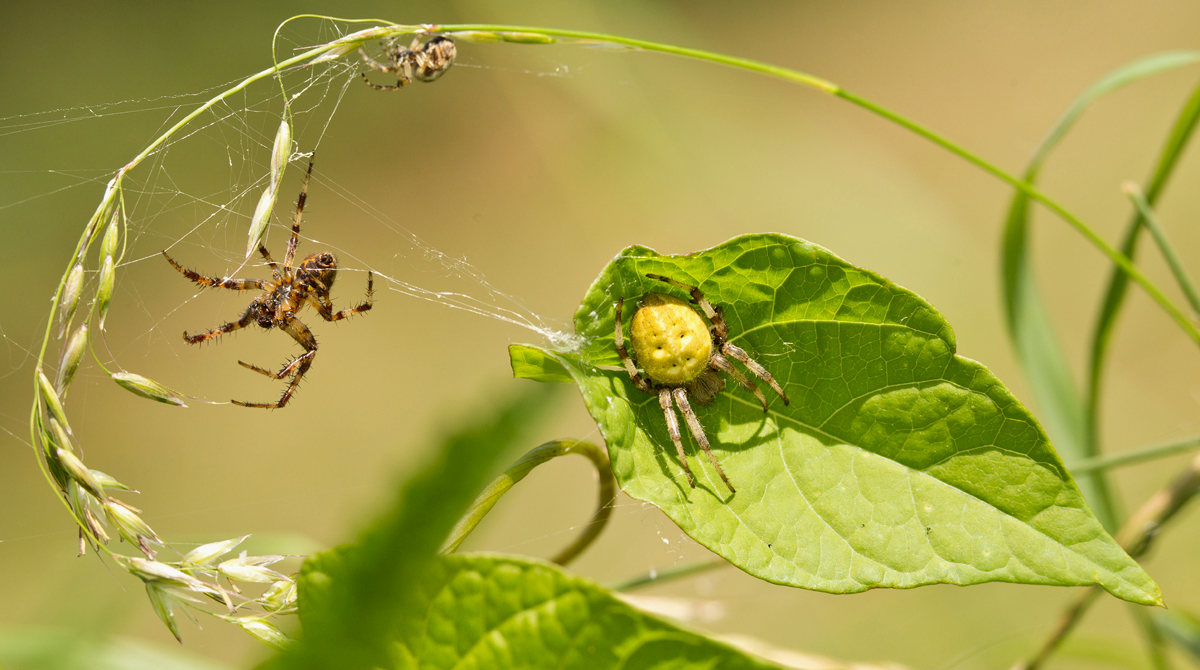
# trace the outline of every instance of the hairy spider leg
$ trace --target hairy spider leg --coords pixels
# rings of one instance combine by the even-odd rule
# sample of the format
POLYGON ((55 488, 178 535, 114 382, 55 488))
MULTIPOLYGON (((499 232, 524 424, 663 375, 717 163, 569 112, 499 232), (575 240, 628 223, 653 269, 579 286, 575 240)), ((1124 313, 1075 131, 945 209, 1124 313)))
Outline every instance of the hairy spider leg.
POLYGON ((715 456, 712 452, 707 438, 699 421, 689 403, 686 388, 675 388, 672 393, 675 400, 688 425, 690 431, 732 494, 737 492, 729 481, 715 456))
POLYGON ((397 75, 397 85, 380 85, 372 83, 368 78, 365 72, 361 73, 361 77, 367 85, 377 90, 385 90, 389 91, 400 90, 406 84, 413 83, 411 78, 405 71, 411 67, 410 62, 412 55, 412 49, 400 49, 391 57, 392 63, 386 66, 369 57, 363 48, 359 48, 359 53, 366 65, 378 71, 386 73, 393 73, 397 75))
POLYGON ((303 360, 311 357, 314 352, 310 351, 296 357, 291 360, 277 373, 265 369, 239 360, 239 364, 246 368, 260 373, 274 379, 281 380, 292 374, 298 366, 302 364, 303 360))
MULTIPOLYGON (((632 381, 637 388, 647 393, 654 393, 649 382, 638 372, 624 345, 622 311, 624 298, 620 298, 616 304, 615 313, 615 345, 619 357, 632 381)), ((674 417, 669 414, 669 423, 674 417)))
POLYGON ((696 488, 695 479, 691 472, 684 449, 682 444, 678 421, 673 408, 671 390, 663 387, 659 392, 659 401, 665 417, 670 438, 676 447, 678 456, 689 482, 690 488, 696 488))
POLYGON ((192 336, 185 331, 183 335, 185 340, 190 344, 196 344, 242 328, 250 324, 255 320, 254 315, 258 302, 254 301, 246 310, 242 317, 237 321, 228 323, 210 331, 200 334, 192 336))
POLYGON ((260 243, 258 246, 258 250, 265 260, 272 271, 273 278, 278 282, 282 281, 283 278, 279 266, 272 258, 269 252, 264 245, 260 243))
POLYGON ((721 354, 713 353, 709 361, 710 365, 732 377, 736 381, 744 388, 756 396, 762 404, 763 410, 766 413, 769 409, 768 403, 762 392, 757 386, 738 370, 725 358, 721 354))
MULTIPOLYGON (((234 404, 246 407, 259 408, 283 408, 291 398, 304 375, 310 368, 317 352, 317 341, 306 325, 298 319, 292 318, 278 327, 290 335, 305 349, 305 353, 300 355, 286 366, 283 372, 295 366, 295 373, 289 385, 277 403, 254 403, 232 400, 234 404)), ((240 365, 275 378, 275 374, 258 367, 239 361, 240 365)), ((282 374, 279 378, 283 378, 287 374, 282 374)))
POLYGON ((751 372, 764 381, 781 397, 785 405, 789 405, 790 402, 786 394, 771 374, 771 373, 753 359, 742 349, 730 343, 726 342, 721 345, 721 352, 737 360, 747 367, 751 372))
POLYGON ((196 284, 205 287, 218 287, 233 290, 249 290, 253 289, 266 290, 266 283, 260 280, 252 279, 217 278, 205 276, 185 268, 172 259, 164 250, 162 254, 174 268, 196 284))
MULTIPOLYGON (((708 302, 701 291, 697 288, 660 275, 646 274, 648 278, 660 280, 687 291, 692 295, 692 302, 699 305, 713 325, 713 334, 718 341, 720 352, 742 363, 756 376, 768 384, 782 399, 785 405, 791 404, 788 397, 774 378, 765 368, 755 361, 742 349, 726 341, 728 332, 721 308, 708 302)), ((765 412, 767 410, 766 401, 756 387, 735 371, 731 366, 727 369, 714 362, 714 366, 729 374, 745 387, 753 392, 763 403, 765 412)))
POLYGON ((302 183, 302 187, 297 200, 297 206, 293 222, 291 235, 285 256, 283 271, 285 279, 292 269, 296 251, 299 241, 300 226, 304 207, 306 202, 307 192, 315 158, 315 153, 310 158, 308 168, 302 183))
POLYGON ((321 292, 317 298, 309 297, 311 303, 326 321, 333 322, 370 310, 373 306, 373 272, 368 271, 368 283, 366 300, 355 307, 345 309, 334 313, 332 304, 327 287, 321 292))
POLYGON ((705 297, 698 287, 685 284, 665 276, 654 274, 646 274, 647 278, 659 280, 686 291, 691 295, 692 302, 700 307, 712 324, 714 333, 723 342, 728 336, 728 329, 720 309, 713 306, 705 297))

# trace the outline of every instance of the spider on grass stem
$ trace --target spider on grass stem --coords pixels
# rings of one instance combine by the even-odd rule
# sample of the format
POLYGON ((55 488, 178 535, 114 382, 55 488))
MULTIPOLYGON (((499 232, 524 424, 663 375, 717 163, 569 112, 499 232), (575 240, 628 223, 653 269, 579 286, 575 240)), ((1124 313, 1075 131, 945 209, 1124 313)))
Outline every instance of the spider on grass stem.
POLYGON ((311 331, 295 314, 309 304, 327 321, 333 322, 370 310, 373 305, 373 272, 368 272, 367 296, 365 301, 352 308, 334 312, 330 294, 338 268, 336 256, 329 252, 319 252, 308 256, 293 267, 313 163, 311 159, 297 201, 290 239, 282 267, 275 262, 264 245, 259 244, 258 250, 272 270, 272 280, 221 278, 209 277, 184 268, 163 251, 163 255, 172 266, 190 280, 203 287, 216 287, 240 291, 257 289, 263 292, 252 301, 240 319, 197 335, 183 334, 188 344, 198 344, 255 323, 267 330, 277 328, 287 333, 306 350, 290 361, 278 373, 240 361, 242 366, 278 380, 293 377, 280 399, 274 403, 255 403, 232 400, 237 405, 260 408, 282 408, 290 400, 304 375, 310 368, 319 347, 311 331))
POLYGON ((693 436, 731 492, 736 493, 712 451, 704 430, 689 402, 689 395, 698 405, 707 406, 725 387, 725 380, 719 373, 728 374, 761 402, 764 412, 768 411, 768 401, 755 384, 733 366, 729 359, 737 360, 768 385, 788 404, 788 397, 770 373, 740 348, 728 342, 729 334, 720 306, 713 306, 698 288, 660 275, 646 274, 648 278, 658 280, 686 291, 691 295, 691 303, 702 309, 712 326, 708 328, 695 310, 685 301, 672 295, 651 292, 644 295, 632 319, 630 337, 635 358, 645 372, 645 378, 639 373, 624 344, 622 313, 624 298, 617 300, 615 317, 615 345, 620 359, 635 386, 644 392, 657 395, 666 420, 669 435, 675 446, 684 471, 692 488, 696 485, 682 445, 679 427, 673 405, 678 406, 693 436))
POLYGON ((380 85, 372 83, 367 77, 366 72, 361 73, 363 80, 370 86, 378 90, 398 90, 415 79, 424 82, 431 82, 442 76, 453 65, 456 55, 456 46, 452 39, 441 36, 437 36, 422 45, 416 36, 409 47, 399 47, 399 38, 393 38, 383 42, 383 54, 387 60, 386 65, 369 57, 361 47, 359 52, 366 65, 377 71, 396 74, 397 81, 396 85, 380 85))

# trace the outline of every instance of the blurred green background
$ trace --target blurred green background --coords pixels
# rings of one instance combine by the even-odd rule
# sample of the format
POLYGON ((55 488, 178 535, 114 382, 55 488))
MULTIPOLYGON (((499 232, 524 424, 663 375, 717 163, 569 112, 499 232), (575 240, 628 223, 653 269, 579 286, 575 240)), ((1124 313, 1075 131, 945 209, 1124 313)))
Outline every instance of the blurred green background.
MULTIPOLYGON (((503 320, 446 306, 456 293, 489 314, 511 312, 564 329, 594 275, 623 247, 640 243, 664 253, 694 252, 745 232, 778 231, 812 240, 925 296, 955 325, 961 354, 984 362, 1023 399, 1029 394, 1006 337, 998 297, 998 240, 1011 189, 939 148, 839 100, 763 77, 660 55, 575 47, 459 44, 459 62, 443 80, 385 95, 339 74, 317 81, 304 98, 295 136, 303 152, 320 145, 300 253, 333 248, 345 267, 333 295, 340 307, 360 298, 369 268, 397 281, 378 281, 375 311, 335 326, 310 317, 321 351, 297 399, 283 411, 260 412, 217 402, 275 399, 283 386, 239 368, 238 359, 273 366, 298 350, 282 333, 243 332, 213 346, 187 347, 178 336, 236 318, 250 297, 197 292, 155 254, 162 248, 201 273, 225 274, 237 267, 280 108, 277 85, 262 83, 202 119, 199 129, 135 171, 127 196, 133 229, 100 357, 198 398, 186 411, 143 401, 111 385, 93 362, 86 363, 70 393, 69 412, 90 464, 143 491, 130 499, 164 538, 186 544, 254 533, 253 551, 307 553, 346 540, 439 434, 525 381, 510 380, 506 344, 542 341, 541 335, 503 320)), ((1186 2, 627 2, 452 2, 7 3, 0 31, 0 214, 6 284, 0 321, 0 631, 52 628, 83 635, 116 635, 165 649, 175 645, 136 581, 91 556, 77 560, 74 527, 37 468, 28 444, 30 381, 50 296, 108 178, 180 115, 233 81, 270 65, 270 35, 285 17, 308 12, 409 23, 496 22, 609 32, 749 57, 810 72, 907 115, 1016 173, 1073 96, 1110 69, 1151 52, 1200 48, 1200 5, 1186 2)), ((768 585, 728 568, 647 592, 720 602, 695 626, 834 657, 944 668, 1004 667, 1038 643, 1073 593, 1065 589, 995 584, 832 596, 768 585)), ((1090 111, 1042 171, 1045 189, 1113 241, 1130 213, 1120 182, 1146 176, 1175 115, 1200 75, 1193 65, 1108 95, 1090 111)), ((1200 356, 1158 309, 1135 291, 1117 332, 1105 398, 1105 449, 1114 452, 1200 432, 1200 356)), ((547 556, 570 539, 595 505, 593 477, 582 458, 541 467, 499 505, 466 547, 547 556)), ((1037 270, 1069 356, 1079 372, 1108 262, 1058 220, 1038 216, 1037 270)), ((604 583, 702 559, 707 555, 654 509, 622 497, 610 529, 571 569, 604 583)), ((1141 663, 1138 635, 1124 606, 1105 598, 1088 617, 1056 667, 1141 663)), ((1194 509, 1180 516, 1147 564, 1172 607, 1200 612, 1199 520, 1194 509)), ((1183 160, 1158 210, 1185 262, 1197 269, 1200 161, 1194 148, 1183 160)), ((202 631, 183 622, 186 652, 243 667, 268 652, 232 626, 204 620, 202 631)), ((1134 507, 1173 476, 1185 456, 1120 471, 1120 495, 1134 507)), ((600 439, 573 389, 563 386, 555 421, 538 429, 541 436, 600 439)), ((281 32, 281 54, 337 36, 333 25, 309 20, 281 32)), ((286 220, 299 183, 299 163, 289 169, 276 211, 286 220)), ((1147 253, 1142 266, 1176 297, 1164 263, 1147 253)), ((268 244, 281 257, 286 234, 276 226, 268 244)))

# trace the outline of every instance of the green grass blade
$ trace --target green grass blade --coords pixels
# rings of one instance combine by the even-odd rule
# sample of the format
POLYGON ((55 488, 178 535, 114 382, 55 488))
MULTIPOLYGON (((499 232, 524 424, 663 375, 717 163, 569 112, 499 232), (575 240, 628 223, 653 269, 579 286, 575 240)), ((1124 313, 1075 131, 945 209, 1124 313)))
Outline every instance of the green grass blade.
POLYGON ((1154 618, 1166 636, 1187 653, 1194 663, 1200 664, 1200 619, 1189 613, 1175 610, 1154 612, 1154 618))
POLYGON ((1179 454, 1200 450, 1200 436, 1193 436, 1182 440, 1114 454, 1109 454, 1095 457, 1071 464, 1070 468, 1071 472, 1076 474, 1116 468, 1140 463, 1179 454))
MULTIPOLYGON (((1099 401, 1106 356, 1113 329, 1130 282, 1130 277, 1121 267, 1115 267, 1112 272, 1092 336, 1085 404, 1085 414, 1087 430, 1086 456, 1094 456, 1099 451, 1099 401)), ((1197 87, 1179 114, 1160 156, 1151 179, 1143 190, 1147 204, 1154 207, 1200 119, 1200 87, 1197 87)), ((1128 259, 1135 256, 1144 219, 1136 211, 1128 227, 1121 245, 1121 251, 1128 259)))
MULTIPOLYGON (((1002 259, 1003 301, 1010 335, 1027 378, 1043 424, 1059 452, 1069 460, 1081 459, 1090 455, 1087 450, 1087 423, 1081 396, 1044 307, 1033 271, 1029 241, 1031 202, 1026 193, 1018 191, 1014 195, 1004 227, 1002 259)), ((1076 98, 1039 145, 1024 173, 1026 182, 1034 183, 1044 162, 1092 102, 1110 92, 1140 79, 1200 60, 1200 52, 1161 53, 1137 60, 1115 70, 1096 82, 1076 98)), ((1082 479, 1079 485, 1109 531, 1115 530, 1115 517, 1105 479, 1098 475, 1082 479)))
POLYGON ((1100 584, 1116 596, 1148 605, 1159 602, 1158 587, 1101 527, 1034 417, 979 363, 957 356, 953 329, 924 299, 809 242, 774 233, 742 236, 714 248, 687 255, 665 256, 643 247, 627 248, 597 277, 575 316, 576 333, 587 343, 579 350, 549 352, 572 374, 609 447, 614 473, 626 494, 658 506, 691 537, 746 572, 775 583, 836 593, 940 583, 965 585, 993 581, 1065 585, 1100 584), (632 318, 632 302, 649 291, 671 290, 646 274, 664 275, 699 288, 724 313, 732 341, 769 369, 792 400, 786 407, 775 398, 767 414, 748 393, 732 384, 697 415, 726 474, 738 492, 731 495, 711 465, 692 447, 689 459, 698 487, 690 488, 669 437, 657 398, 636 388, 621 368, 614 344, 615 302, 625 297, 625 319, 632 318))
POLYGON ((1157 244, 1162 254, 1194 312, 1200 316, 1200 297, 1192 281, 1169 241, 1154 211, 1137 185, 1130 182, 1124 185, 1124 189, 1134 205, 1141 218, 1157 244))

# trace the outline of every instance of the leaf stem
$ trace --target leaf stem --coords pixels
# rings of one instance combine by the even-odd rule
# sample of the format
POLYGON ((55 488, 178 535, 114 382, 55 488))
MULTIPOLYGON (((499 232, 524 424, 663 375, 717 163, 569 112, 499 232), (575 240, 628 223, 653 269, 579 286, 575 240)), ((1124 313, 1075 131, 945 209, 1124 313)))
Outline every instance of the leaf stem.
POLYGON ((1151 205, 1147 201, 1144 194, 1136 183, 1126 182, 1122 187, 1131 200, 1160 249, 1171 270, 1195 313, 1200 316, 1200 298, 1197 294, 1196 289, 1166 236, 1151 205))
POLYGON ((1181 453, 1186 453, 1200 448, 1200 436, 1193 436, 1183 440, 1146 447, 1142 449, 1107 455, 1081 460, 1067 467, 1073 474, 1081 474, 1102 471, 1136 464, 1181 453))
POLYGON ((602 449, 589 442, 556 440, 541 445, 528 452, 505 472, 490 483, 479 495, 468 510, 455 526, 440 550, 443 555, 455 551, 505 493, 520 481, 536 467, 552 459, 570 454, 579 454, 589 459, 596 468, 600 486, 597 508, 591 520, 573 543, 558 553, 551 561, 560 565, 566 565, 583 552, 600 534, 611 516, 612 504, 616 495, 616 485, 607 453, 602 449))
POLYGON ((661 584, 726 566, 731 564, 722 558, 714 560, 703 561, 662 570, 651 570, 636 577, 607 586, 610 590, 625 592, 632 591, 647 586, 661 584))

